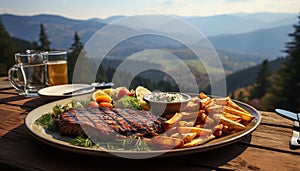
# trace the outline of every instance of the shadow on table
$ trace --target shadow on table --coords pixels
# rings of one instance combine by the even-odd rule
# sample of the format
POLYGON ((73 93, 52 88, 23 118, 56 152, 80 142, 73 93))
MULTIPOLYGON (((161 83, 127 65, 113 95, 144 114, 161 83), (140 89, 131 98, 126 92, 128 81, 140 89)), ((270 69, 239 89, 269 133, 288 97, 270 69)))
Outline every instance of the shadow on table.
POLYGON ((236 143, 223 147, 217 149, 204 152, 186 155, 164 158, 136 159, 130 159, 89 156, 70 152, 58 149, 43 143, 33 138, 28 132, 23 124, 9 132, 0 139, 0 145, 2 150, 0 152, 1 158, 6 158, 7 161, 11 161, 7 164, 12 164, 22 168, 48 170, 130 170, 136 170, 140 171, 151 170, 151 171, 156 170, 209 170, 216 169, 220 166, 224 165, 238 156, 246 150, 251 140, 251 135, 246 136, 243 140, 243 143, 236 143))
POLYGON ((42 105, 58 100, 63 99, 61 98, 56 99, 44 98, 40 97, 36 97, 28 101, 23 104, 22 109, 27 110, 25 111, 29 112, 34 109, 42 105))

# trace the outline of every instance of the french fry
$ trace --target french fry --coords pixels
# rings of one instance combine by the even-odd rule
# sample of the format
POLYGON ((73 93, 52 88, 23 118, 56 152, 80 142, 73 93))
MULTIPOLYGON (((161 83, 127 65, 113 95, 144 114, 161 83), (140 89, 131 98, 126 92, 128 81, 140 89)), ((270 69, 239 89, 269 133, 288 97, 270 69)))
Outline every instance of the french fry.
POLYGON ((178 128, 174 126, 174 127, 171 128, 167 130, 166 131, 165 133, 169 136, 173 134, 178 133, 178 128))
POLYGON ((241 120, 243 120, 248 122, 254 119, 255 117, 247 112, 245 112, 235 109, 237 108, 228 107, 230 106, 225 106, 224 108, 224 112, 239 116, 243 119, 241 120))
POLYGON ((223 106, 221 105, 215 105, 211 106, 208 106, 210 107, 206 108, 206 112, 209 113, 222 113, 223 111, 223 106))
POLYGON ((209 98, 207 95, 202 92, 200 92, 199 97, 202 99, 209 98))
POLYGON ((223 129, 224 125, 223 124, 220 124, 216 125, 213 129, 213 135, 217 137, 221 136, 223 133, 223 129))
POLYGON ((173 125, 174 125, 182 118, 182 114, 180 113, 175 113, 172 118, 169 119, 163 122, 163 125, 166 130, 170 129, 173 125))
POLYGON ((242 124, 231 120, 225 117, 221 114, 217 114, 213 116, 216 117, 220 122, 221 123, 228 126, 230 128, 228 129, 240 130, 244 130, 246 127, 242 124))
POLYGON ((198 97, 195 97, 191 98, 189 102, 187 103, 188 104, 184 106, 184 110, 187 111, 198 111, 200 108, 200 99, 198 97))
POLYGON ((190 121, 192 122, 183 121, 179 121, 179 127, 193 127, 195 123, 195 122, 190 121))
POLYGON ((231 114, 226 112, 223 112, 223 116, 233 121, 237 122, 241 122, 242 118, 240 116, 231 114))
POLYGON ((196 136, 207 136, 212 134, 212 130, 210 129, 201 128, 195 127, 178 127, 178 131, 180 134, 195 133, 198 135, 196 136))
POLYGON ((208 116, 204 113, 201 113, 201 115, 200 113, 196 123, 199 124, 213 125, 214 124, 214 120, 208 116))
POLYGON ((203 108, 208 107, 208 105, 212 104, 212 99, 210 98, 204 98, 206 99, 201 99, 200 102, 200 107, 203 108))
POLYGON ((214 100, 217 105, 221 105, 224 106, 228 104, 228 99, 229 101, 230 97, 226 97, 224 98, 218 98, 214 99, 214 100))
POLYGON ((227 105, 237 110, 241 111, 250 115, 252 115, 250 113, 241 107, 239 106, 229 98, 227 101, 227 105))
POLYGON ((196 133, 192 133, 182 134, 176 133, 170 136, 173 138, 178 138, 183 140, 185 144, 186 143, 190 142, 198 135, 196 133))
POLYGON ((192 140, 191 142, 187 143, 186 143, 182 146, 186 148, 188 147, 192 147, 200 145, 206 143, 206 142, 211 140, 215 138, 215 137, 214 135, 210 135, 206 137, 199 137, 192 140))
POLYGON ((151 142, 154 144, 160 145, 166 148, 179 148, 183 146, 184 142, 182 139, 169 137, 165 136, 156 136, 151 138, 151 142))
POLYGON ((198 115, 198 111, 196 112, 181 112, 182 117, 181 120, 187 121, 191 121, 189 120, 194 121, 197 119, 198 115))

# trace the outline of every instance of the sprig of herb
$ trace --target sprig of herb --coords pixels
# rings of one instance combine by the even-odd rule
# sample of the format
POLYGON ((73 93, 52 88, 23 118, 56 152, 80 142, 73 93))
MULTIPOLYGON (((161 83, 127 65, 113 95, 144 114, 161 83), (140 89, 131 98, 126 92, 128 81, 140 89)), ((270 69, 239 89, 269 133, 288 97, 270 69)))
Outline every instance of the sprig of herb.
POLYGON ((79 136, 78 136, 70 141, 70 144, 77 146, 86 147, 86 148, 91 147, 97 147, 96 144, 91 141, 88 137, 81 135, 79 136))
POLYGON ((130 137, 124 140, 123 145, 125 150, 134 151, 149 151, 150 149, 148 145, 143 141, 141 137, 133 136, 130 137))
POLYGON ((117 139, 111 142, 102 142, 98 144, 95 144, 90 138, 80 135, 82 136, 78 136, 70 141, 70 144, 74 145, 89 148, 87 147, 94 148, 100 147, 100 146, 109 150, 116 150, 120 151, 124 150, 131 151, 149 151, 150 149, 148 145, 143 141, 141 137, 133 136, 130 137, 125 139, 117 139))
POLYGON ((44 114, 34 122, 36 123, 34 124, 42 126, 45 130, 47 130, 51 132, 53 132, 57 131, 57 128, 55 124, 55 119, 52 114, 53 113, 48 113, 44 114))

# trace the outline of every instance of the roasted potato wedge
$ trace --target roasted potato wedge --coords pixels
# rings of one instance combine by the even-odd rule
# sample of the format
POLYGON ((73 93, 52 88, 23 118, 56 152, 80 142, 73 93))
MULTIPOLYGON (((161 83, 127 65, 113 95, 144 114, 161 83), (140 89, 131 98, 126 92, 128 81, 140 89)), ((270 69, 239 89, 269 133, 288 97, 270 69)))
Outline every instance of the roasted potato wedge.
POLYGON ((183 146, 184 142, 182 139, 169 137, 165 136, 156 136, 151 138, 151 141, 153 144, 160 145, 166 148, 179 148, 183 146))
POLYGON ((171 118, 163 122, 163 125, 166 130, 170 129, 173 125, 174 125, 182 118, 182 114, 180 113, 175 113, 171 118))
POLYGON ((188 121, 195 121, 197 119, 198 115, 198 111, 194 112, 181 112, 182 116, 181 120, 188 121))
POLYGON ((217 118, 215 119, 218 119, 220 122, 221 123, 228 126, 230 128, 228 129, 240 130, 244 130, 246 127, 242 124, 231 120, 225 117, 221 114, 217 114, 213 116, 217 118))
POLYGON ((211 136, 203 137, 199 137, 194 139, 190 142, 184 144, 183 147, 187 148, 188 147, 192 147, 200 145, 206 143, 206 142, 211 140, 215 138, 215 136, 213 135, 209 135, 211 136))
POLYGON ((195 122, 191 121, 187 122, 189 121, 179 121, 179 127, 193 127, 195 124, 195 122))
POLYGON ((186 143, 191 142, 197 135, 197 133, 192 133, 182 134, 176 133, 170 136, 173 138, 178 138, 183 140, 185 144, 186 143))
POLYGON ((212 130, 210 129, 201 128, 195 127, 178 127, 178 131, 180 134, 195 133, 198 135, 196 136, 207 136, 212 134, 212 130))

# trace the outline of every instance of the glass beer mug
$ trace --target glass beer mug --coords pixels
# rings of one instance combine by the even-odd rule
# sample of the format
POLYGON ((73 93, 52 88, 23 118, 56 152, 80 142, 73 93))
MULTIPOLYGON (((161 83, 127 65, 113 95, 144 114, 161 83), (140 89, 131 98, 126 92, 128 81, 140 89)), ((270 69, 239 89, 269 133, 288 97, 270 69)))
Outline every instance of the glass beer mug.
POLYGON ((66 84, 68 84, 68 75, 67 56, 67 52, 65 51, 51 51, 47 52, 43 52, 42 55, 44 60, 46 64, 47 70, 47 85, 50 86, 66 84))
POLYGON ((46 83, 46 76, 45 72, 46 70, 46 66, 44 62, 40 52, 31 50, 27 50, 26 53, 16 53, 15 56, 15 65, 9 69, 8 76, 11 84, 19 93, 19 95, 30 96, 36 96, 38 90, 47 86, 46 83))

